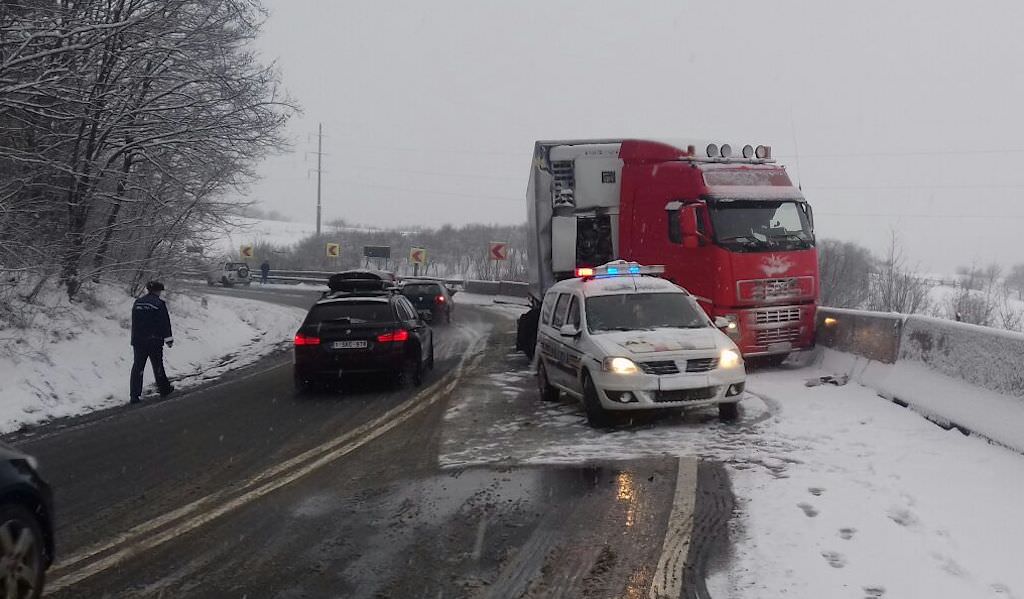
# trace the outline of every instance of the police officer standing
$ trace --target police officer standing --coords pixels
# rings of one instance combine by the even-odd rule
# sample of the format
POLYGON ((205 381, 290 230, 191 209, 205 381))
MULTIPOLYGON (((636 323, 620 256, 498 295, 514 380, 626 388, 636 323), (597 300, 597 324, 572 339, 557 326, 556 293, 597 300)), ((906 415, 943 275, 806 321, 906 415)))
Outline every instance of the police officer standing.
POLYGON ((145 285, 148 293, 135 301, 132 313, 131 343, 134 351, 134 361, 131 372, 130 389, 130 403, 134 404, 140 402, 143 385, 143 374, 147 361, 151 362, 158 389, 162 397, 169 395, 174 390, 167 378, 163 364, 163 347, 165 343, 169 347, 174 346, 169 315, 165 302, 160 297, 165 285, 158 281, 151 281, 145 285))
POLYGON ((265 285, 268 281, 269 271, 270 273, 271 267, 268 260, 264 260, 260 267, 261 273, 261 284, 265 285))

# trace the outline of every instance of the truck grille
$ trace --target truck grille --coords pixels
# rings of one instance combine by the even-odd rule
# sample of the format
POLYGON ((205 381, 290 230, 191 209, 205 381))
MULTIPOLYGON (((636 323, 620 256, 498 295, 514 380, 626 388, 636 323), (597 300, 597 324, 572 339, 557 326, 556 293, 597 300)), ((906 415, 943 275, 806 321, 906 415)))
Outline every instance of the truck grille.
POLYGON ((795 342, 800 336, 800 332, 799 328, 781 328, 779 329, 774 329, 760 330, 756 331, 756 344, 759 346, 765 346, 778 343, 789 342, 795 342))
POLYGON ((640 368, 647 374, 662 375, 678 374, 679 370, 678 367, 674 361, 652 361, 648 362, 643 362, 639 364, 640 368))
POLYGON ((687 361, 686 370, 687 373, 698 373, 707 372, 715 369, 718 365, 719 359, 715 357, 707 358, 691 359, 687 361))
POLYGON ((757 310, 754 314, 754 318, 755 324, 771 324, 795 322, 799 322, 801 317, 801 312, 799 307, 786 307, 784 308, 757 310))
POLYGON ((813 296, 815 286, 813 277, 795 277, 793 278, 783 278, 750 280, 740 281, 737 285, 738 293, 740 301, 771 301, 813 296))
POLYGON ((699 401, 713 398, 718 393, 719 387, 715 386, 707 387, 655 392, 654 401, 660 403, 692 401, 699 401))

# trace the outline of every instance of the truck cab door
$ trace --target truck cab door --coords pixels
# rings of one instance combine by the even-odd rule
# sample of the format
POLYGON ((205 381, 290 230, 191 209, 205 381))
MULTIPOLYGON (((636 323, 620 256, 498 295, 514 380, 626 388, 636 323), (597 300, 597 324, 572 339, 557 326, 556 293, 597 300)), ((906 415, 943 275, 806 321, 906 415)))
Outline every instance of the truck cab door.
POLYGON ((685 201, 673 200, 665 204, 667 230, 665 234, 668 244, 665 255, 672 257, 666 267, 666 276, 693 294, 705 310, 710 310, 712 299, 714 295, 715 263, 710 224, 710 216, 704 203, 699 201, 685 201))

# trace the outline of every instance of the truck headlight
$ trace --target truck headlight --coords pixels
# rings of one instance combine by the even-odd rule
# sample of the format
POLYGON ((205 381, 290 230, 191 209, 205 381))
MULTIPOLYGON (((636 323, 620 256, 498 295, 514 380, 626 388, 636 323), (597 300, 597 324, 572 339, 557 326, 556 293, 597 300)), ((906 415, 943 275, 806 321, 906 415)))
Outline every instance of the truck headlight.
POLYGON ((621 357, 610 357, 604 359, 602 365, 602 369, 607 372, 618 374, 636 374, 639 370, 635 362, 627 358, 621 357))
POLYGON ((734 368, 741 363, 740 355, 735 351, 731 349, 722 349, 720 356, 719 365, 723 368, 734 368))

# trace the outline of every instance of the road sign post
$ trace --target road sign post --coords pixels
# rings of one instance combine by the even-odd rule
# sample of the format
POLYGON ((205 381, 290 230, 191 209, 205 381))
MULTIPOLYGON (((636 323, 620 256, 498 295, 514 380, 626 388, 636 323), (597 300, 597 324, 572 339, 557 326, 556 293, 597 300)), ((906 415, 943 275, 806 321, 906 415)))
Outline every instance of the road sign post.
POLYGON ((391 255, 391 246, 364 246, 363 254, 365 259, 366 265, 368 268, 371 258, 376 259, 378 268, 381 268, 381 260, 384 260, 385 269, 391 255))
POLYGON ((503 261, 507 260, 508 250, 508 242, 490 242, 489 247, 489 258, 494 261, 503 261))
POLYGON ((492 278, 496 281, 499 277, 500 266, 499 262, 508 260, 508 242, 497 242, 493 241, 489 243, 488 257, 493 267, 492 278))
POLYGON ((427 260, 427 253, 425 248, 414 247, 410 249, 409 261, 414 265, 414 276, 419 276, 419 269, 421 265, 425 265, 427 260))

